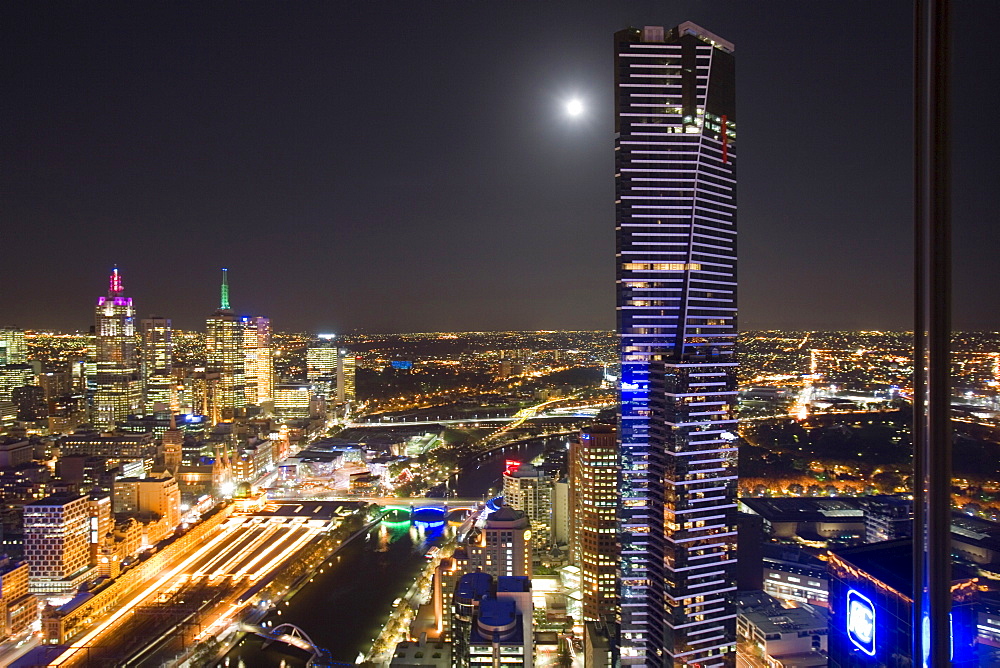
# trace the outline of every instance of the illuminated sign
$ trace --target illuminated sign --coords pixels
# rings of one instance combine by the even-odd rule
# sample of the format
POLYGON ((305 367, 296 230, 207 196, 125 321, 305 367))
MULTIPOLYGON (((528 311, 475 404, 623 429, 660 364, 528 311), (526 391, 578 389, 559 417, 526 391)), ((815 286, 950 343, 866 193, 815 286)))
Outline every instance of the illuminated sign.
POLYGON ((869 656, 875 656, 875 607, 869 599, 852 588, 847 595, 847 633, 850 640, 856 647, 869 656))
POLYGON ((509 475, 516 471, 521 466, 521 462, 516 460, 506 460, 505 465, 505 473, 509 475))

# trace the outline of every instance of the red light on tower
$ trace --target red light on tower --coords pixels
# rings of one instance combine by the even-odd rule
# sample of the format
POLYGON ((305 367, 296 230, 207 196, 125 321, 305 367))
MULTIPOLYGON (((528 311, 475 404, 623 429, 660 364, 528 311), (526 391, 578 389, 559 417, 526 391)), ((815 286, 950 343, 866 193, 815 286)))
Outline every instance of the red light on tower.
POLYGON ((123 290, 122 281, 117 267, 115 267, 110 277, 109 291, 113 294, 120 294, 123 290))
POLYGON ((516 460, 506 460, 505 465, 505 474, 509 475, 518 470, 521 465, 521 462, 516 460))

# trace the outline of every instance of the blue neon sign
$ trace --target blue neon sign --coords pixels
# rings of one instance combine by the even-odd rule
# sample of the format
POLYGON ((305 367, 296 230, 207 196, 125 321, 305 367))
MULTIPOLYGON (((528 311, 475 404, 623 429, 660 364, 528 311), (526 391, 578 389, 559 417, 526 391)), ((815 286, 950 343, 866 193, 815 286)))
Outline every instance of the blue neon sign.
POLYGON ((869 599, 852 588, 847 594, 847 633, 850 640, 856 647, 869 656, 875 656, 875 640, 876 618, 875 607, 869 599))

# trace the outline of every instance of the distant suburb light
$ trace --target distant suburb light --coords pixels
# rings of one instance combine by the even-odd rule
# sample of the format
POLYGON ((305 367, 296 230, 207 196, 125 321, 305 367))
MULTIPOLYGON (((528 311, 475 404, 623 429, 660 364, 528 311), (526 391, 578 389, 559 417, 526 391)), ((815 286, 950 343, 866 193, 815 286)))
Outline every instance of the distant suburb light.
POLYGON ((574 117, 582 114, 585 109, 581 100, 577 98, 573 98, 566 102, 565 108, 567 114, 574 117))

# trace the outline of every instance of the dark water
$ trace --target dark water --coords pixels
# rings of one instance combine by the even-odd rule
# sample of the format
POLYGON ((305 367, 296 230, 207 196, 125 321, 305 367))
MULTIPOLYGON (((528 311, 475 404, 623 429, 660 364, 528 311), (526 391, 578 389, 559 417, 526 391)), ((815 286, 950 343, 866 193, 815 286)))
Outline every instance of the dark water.
MULTIPOLYGON (((316 644, 329 650, 335 661, 354 664, 359 652, 366 650, 390 614, 394 600, 402 596, 427 562, 423 556, 430 547, 443 539, 445 529, 405 523, 382 523, 342 548, 328 564, 286 604, 279 605, 280 615, 273 611, 266 619, 272 627, 282 623, 291 623, 302 629, 316 644)), ((507 458, 526 462, 542 453, 546 440, 539 439, 497 453, 482 461, 471 464, 459 475, 455 488, 458 497, 481 497, 497 487, 507 458)), ((276 643, 264 650, 261 639, 248 635, 217 665, 252 668, 302 667, 309 656, 298 650, 276 643)), ((554 443, 562 439, 546 439, 554 443)))

